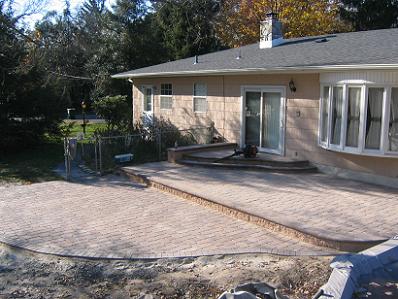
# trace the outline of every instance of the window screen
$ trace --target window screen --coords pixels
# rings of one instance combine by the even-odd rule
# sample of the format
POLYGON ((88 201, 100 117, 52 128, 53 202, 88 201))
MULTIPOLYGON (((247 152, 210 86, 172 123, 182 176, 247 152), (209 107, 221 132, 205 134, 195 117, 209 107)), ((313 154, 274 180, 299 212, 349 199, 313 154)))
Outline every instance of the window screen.
POLYGON ((160 106, 161 109, 172 109, 172 97, 173 93, 172 84, 166 83, 168 84, 161 84, 160 106))
POLYGON ((207 102, 206 98, 207 94, 207 87, 205 84, 195 83, 194 85, 194 89, 193 106, 194 112, 206 112, 207 110, 207 102))

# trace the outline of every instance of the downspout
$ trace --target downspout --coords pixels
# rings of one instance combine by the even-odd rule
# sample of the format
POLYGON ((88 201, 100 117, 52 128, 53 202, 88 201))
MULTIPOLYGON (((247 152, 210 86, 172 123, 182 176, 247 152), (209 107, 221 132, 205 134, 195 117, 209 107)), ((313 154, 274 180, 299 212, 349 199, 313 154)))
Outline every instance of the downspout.
POLYGON ((131 110, 132 116, 132 125, 134 125, 134 83, 132 79, 130 78, 129 77, 128 82, 130 82, 132 85, 132 106, 131 110))

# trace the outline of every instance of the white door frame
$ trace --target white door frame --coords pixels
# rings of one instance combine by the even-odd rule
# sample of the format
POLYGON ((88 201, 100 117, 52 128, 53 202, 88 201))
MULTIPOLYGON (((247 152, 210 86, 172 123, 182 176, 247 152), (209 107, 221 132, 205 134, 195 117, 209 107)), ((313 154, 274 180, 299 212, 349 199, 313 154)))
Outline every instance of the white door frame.
MULTIPOLYGON (((286 107, 286 86, 264 85, 246 85, 241 87, 241 135, 240 142, 241 146, 245 146, 246 132, 246 117, 245 113, 246 101, 246 92, 261 92, 261 104, 260 128, 260 132, 262 132, 262 123, 263 119, 262 115, 263 111, 262 107, 263 97, 264 92, 278 92, 281 94, 280 121, 280 135, 279 146, 277 150, 263 148, 259 147, 259 151, 269 153, 285 156, 285 139, 286 107)), ((260 134, 260 147, 262 142, 261 143, 262 133, 260 134)))
POLYGON ((142 92, 142 97, 141 101, 142 105, 142 116, 144 119, 145 121, 145 118, 149 118, 151 119, 151 123, 153 122, 154 106, 154 87, 151 85, 143 85, 141 86, 142 92), (149 111, 145 111, 145 102, 146 90, 149 89, 151 90, 151 110, 149 111))

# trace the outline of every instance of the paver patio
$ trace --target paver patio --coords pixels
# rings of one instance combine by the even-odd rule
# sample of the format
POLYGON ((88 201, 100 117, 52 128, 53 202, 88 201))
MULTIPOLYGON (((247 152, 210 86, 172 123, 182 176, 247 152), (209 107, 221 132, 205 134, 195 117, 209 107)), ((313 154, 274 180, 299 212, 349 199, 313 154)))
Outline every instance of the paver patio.
POLYGON ((283 174, 249 171, 231 170, 184 166, 164 162, 160 163, 152 163, 131 167, 126 167, 127 171, 142 175, 153 181, 220 203, 229 207, 233 207, 306 233, 328 239, 344 241, 374 241, 387 239, 397 234, 398 230, 398 190, 363 183, 349 180, 344 180, 322 174, 283 174))
POLYGON ((96 180, 84 183, 71 183, 60 181, 4 188, 0 188, 0 241, 35 251, 62 255, 92 257, 125 258, 148 258, 237 253, 257 252, 284 254, 313 255, 334 253, 332 251, 307 244, 216 212, 167 194, 128 181, 117 177, 108 177, 101 180, 96 180))

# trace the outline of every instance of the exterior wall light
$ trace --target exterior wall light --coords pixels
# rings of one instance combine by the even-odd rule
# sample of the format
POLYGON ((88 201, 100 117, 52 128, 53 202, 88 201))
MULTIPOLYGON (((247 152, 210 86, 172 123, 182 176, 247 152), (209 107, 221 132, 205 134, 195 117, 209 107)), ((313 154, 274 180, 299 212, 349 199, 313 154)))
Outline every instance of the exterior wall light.
POLYGON ((291 92, 294 93, 295 93, 297 89, 294 83, 293 79, 291 79, 289 83, 289 87, 291 92))

